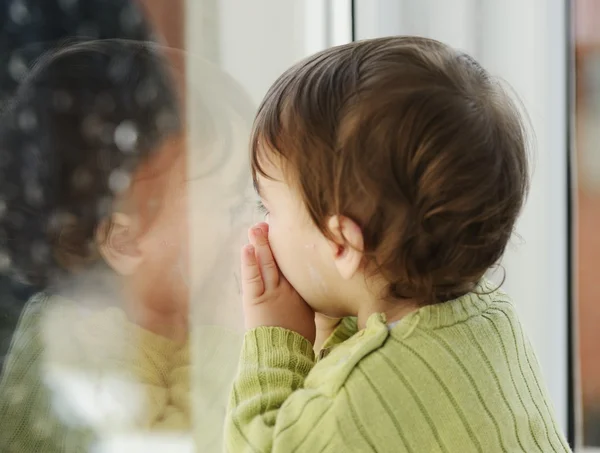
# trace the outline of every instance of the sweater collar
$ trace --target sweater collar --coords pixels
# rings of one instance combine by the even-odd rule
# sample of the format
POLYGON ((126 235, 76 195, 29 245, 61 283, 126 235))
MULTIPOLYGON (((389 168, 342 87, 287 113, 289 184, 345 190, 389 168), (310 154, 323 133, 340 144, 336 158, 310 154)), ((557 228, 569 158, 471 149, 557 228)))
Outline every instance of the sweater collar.
POLYGON ((482 279, 473 291, 453 300, 438 304, 425 306, 396 322, 387 325, 385 315, 377 312, 368 318, 366 330, 378 329, 383 325, 390 329, 392 334, 409 335, 417 325, 423 328, 434 329, 446 327, 460 323, 472 317, 480 315, 488 309, 495 299, 499 297, 508 302, 508 297, 499 290, 497 285, 493 284, 485 279, 482 279))

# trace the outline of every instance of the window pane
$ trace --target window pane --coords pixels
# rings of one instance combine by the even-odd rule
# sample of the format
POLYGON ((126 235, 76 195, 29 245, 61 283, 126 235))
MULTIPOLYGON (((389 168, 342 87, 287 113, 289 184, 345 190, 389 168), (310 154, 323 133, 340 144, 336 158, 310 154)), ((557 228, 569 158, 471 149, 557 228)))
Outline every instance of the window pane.
POLYGON ((0 5, 0 217, 0 358, 4 363, 0 385, 0 451, 33 452, 153 452, 192 452, 195 440, 199 451, 220 451, 222 419, 238 357, 242 326, 237 274, 239 250, 250 222, 257 219, 247 157, 249 132, 257 106, 271 84, 289 66, 309 54, 351 38, 350 1, 212 0, 9 0, 0 5))

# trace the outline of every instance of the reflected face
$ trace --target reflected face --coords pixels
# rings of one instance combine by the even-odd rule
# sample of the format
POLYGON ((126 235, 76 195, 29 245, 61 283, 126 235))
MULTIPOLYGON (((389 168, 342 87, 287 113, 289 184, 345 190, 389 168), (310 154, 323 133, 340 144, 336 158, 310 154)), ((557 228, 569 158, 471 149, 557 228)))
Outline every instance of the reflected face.
POLYGON ((140 224, 139 248, 144 260, 128 284, 136 299, 162 310, 188 310, 190 295, 194 294, 194 306, 213 317, 215 311, 222 309, 226 311, 223 316, 233 318, 232 310, 237 310, 237 297, 234 273, 237 269, 233 258, 237 252, 246 225, 250 222, 251 210, 248 206, 243 188, 250 186, 246 155, 242 146, 233 150, 216 150, 220 152, 228 152, 227 159, 210 171, 206 171, 206 149, 196 151, 188 148, 183 140, 174 140, 161 149, 154 160, 141 169, 132 186, 131 195, 140 224), (222 302, 223 297, 233 300, 235 307, 222 302), (224 295, 229 291, 233 293, 231 297, 224 295))
POLYGON ((139 172, 133 183, 130 195, 139 229, 138 247, 143 259, 138 270, 132 277, 131 285, 136 297, 158 307, 171 306, 187 310, 188 300, 189 272, 189 216, 187 208, 189 197, 187 178, 187 158, 183 140, 174 140, 167 143, 139 172))

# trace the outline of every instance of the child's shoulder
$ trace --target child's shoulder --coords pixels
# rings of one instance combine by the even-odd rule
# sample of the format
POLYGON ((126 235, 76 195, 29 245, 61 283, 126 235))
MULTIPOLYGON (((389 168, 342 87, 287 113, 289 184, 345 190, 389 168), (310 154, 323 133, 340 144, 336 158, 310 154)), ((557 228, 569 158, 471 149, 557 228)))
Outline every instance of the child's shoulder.
MULTIPOLYGON (((360 410, 360 419, 380 421, 370 425, 370 436, 385 438, 391 430, 403 430, 403 435, 428 451, 442 441, 462 452, 472 447, 473 433, 477 428, 478 437, 492 444, 506 433, 512 435, 515 426, 545 426, 545 431, 519 431, 519 438, 527 448, 537 444, 545 446, 544 451, 549 451, 555 441, 560 443, 560 432, 553 413, 536 410, 549 400, 535 355, 508 296, 488 282, 483 282, 476 291, 450 302, 421 309, 392 326, 387 325, 382 315, 372 315, 366 328, 332 349, 328 355, 318 362, 305 382, 305 388, 312 388, 335 401, 344 410, 360 410), (422 427, 430 425, 432 432, 424 433, 422 427)), ((505 448, 499 444, 494 451, 505 448)))
POLYGON ((480 360, 500 361, 504 358, 498 355, 505 343, 516 333, 523 335, 510 298, 493 284, 484 279, 473 292, 449 302, 424 307, 390 326, 383 315, 377 314, 370 317, 365 329, 359 331, 348 339, 324 352, 305 385, 321 388, 326 393, 335 394, 350 379, 361 380, 363 375, 377 375, 384 382, 398 382, 398 371, 404 376, 415 375, 410 379, 418 382, 423 375, 440 373, 438 369, 471 366, 477 369, 480 360))

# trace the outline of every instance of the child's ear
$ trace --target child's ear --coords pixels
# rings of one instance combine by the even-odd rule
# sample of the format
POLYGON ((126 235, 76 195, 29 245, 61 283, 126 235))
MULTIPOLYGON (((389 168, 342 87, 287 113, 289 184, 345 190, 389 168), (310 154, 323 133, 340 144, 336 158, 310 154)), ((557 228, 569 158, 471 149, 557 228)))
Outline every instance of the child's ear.
POLYGON ((332 216, 328 221, 328 228, 333 238, 329 242, 332 250, 334 262, 341 277, 347 280, 351 279, 361 268, 364 254, 364 241, 362 232, 358 224, 349 218, 344 216, 332 216))
POLYGON ((116 272, 121 275, 131 275, 137 270, 142 260, 142 255, 138 247, 137 236, 135 233, 134 223, 132 218, 125 214, 116 212, 112 215, 110 219, 102 222, 96 234, 96 239, 100 253, 110 267, 116 272))

